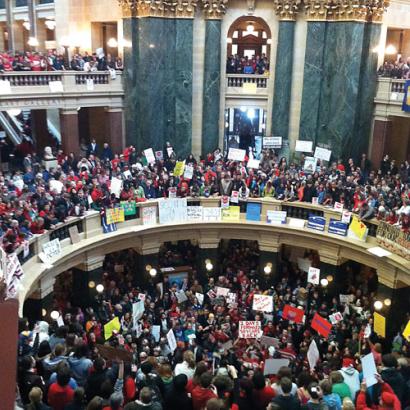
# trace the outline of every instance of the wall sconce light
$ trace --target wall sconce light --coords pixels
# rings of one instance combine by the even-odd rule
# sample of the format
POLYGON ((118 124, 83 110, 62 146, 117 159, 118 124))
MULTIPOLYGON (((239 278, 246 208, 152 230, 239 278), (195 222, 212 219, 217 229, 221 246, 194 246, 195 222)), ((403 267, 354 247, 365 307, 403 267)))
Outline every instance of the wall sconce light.
POLYGON ((155 268, 151 268, 149 272, 149 274, 152 276, 150 277, 155 277, 157 274, 157 270, 155 268))
POLYGON ((383 303, 380 301, 376 300, 374 303, 374 306, 375 310, 381 310, 383 306, 383 303))
POLYGON ((54 320, 57 320, 60 316, 59 312, 55 310, 50 313, 50 317, 54 320))
POLYGON ((118 43, 117 39, 113 38, 110 38, 107 43, 108 47, 112 48, 116 48, 118 47, 118 43))
POLYGON ((104 290, 104 286, 102 284, 98 284, 96 287, 96 289, 98 293, 102 293, 104 290))

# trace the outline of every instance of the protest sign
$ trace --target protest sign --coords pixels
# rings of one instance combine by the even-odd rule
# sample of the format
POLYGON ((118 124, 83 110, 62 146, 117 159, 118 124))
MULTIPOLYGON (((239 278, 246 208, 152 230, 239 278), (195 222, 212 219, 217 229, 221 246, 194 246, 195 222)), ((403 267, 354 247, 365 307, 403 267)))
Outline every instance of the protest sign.
POLYGON ((0 95, 5 95, 10 94, 12 93, 11 89, 11 85, 9 80, 0 80, 0 95))
POLYGON ((111 321, 104 325, 104 334, 105 340, 108 340, 112 335, 114 331, 119 332, 121 328, 120 322, 118 317, 113 318, 111 321))
POLYGON ((297 228, 304 228, 305 224, 305 220, 296 218, 289 218, 288 222, 288 226, 290 227, 297 228))
POLYGON ((244 161, 246 153, 246 150, 234 148, 229 148, 228 155, 228 160, 239 161, 244 161))
POLYGON ((337 312, 329 316, 329 318, 330 322, 334 325, 343 320, 343 317, 341 313, 339 312, 337 312))
POLYGON ((125 220, 124 209, 122 208, 109 208, 111 209, 106 209, 106 222, 108 225, 116 223, 124 222, 125 220))
POLYGON ((253 310, 257 311, 268 312, 268 313, 273 311, 273 297, 268 295, 264 295, 256 294, 253 297, 253 310))
POLYGON ((203 304, 204 298, 204 294, 197 292, 196 291, 195 295, 198 301, 202 306, 203 304))
POLYGON ((301 258, 297 258, 297 262, 298 266, 299 269, 305 272, 309 272, 309 270, 311 266, 311 262, 309 259, 301 258))
POLYGON ((354 301, 354 295, 348 295, 340 294, 339 297, 340 303, 344 304, 351 303, 354 301))
POLYGON ((236 306, 237 300, 237 295, 234 293, 229 292, 226 296, 226 301, 228 305, 228 307, 234 307, 235 304, 236 306))
POLYGON ((121 201, 120 204, 121 208, 124 209, 124 214, 125 216, 129 216, 136 215, 136 202, 134 201, 121 201))
POLYGON ((341 223, 342 222, 349 224, 351 219, 352 212, 345 210, 342 213, 341 223))
POLYGON ((42 247, 43 251, 47 259, 50 260, 53 258, 61 254, 61 247, 59 239, 58 238, 43 244, 42 247))
POLYGON ((378 382, 375 376, 378 372, 376 366, 373 353, 369 353, 361 358, 363 377, 363 378, 366 382, 366 386, 369 387, 378 383, 378 382))
POLYGON ((339 212, 343 212, 343 204, 339 202, 335 202, 334 205, 334 210, 339 212))
POLYGON ((259 336, 261 329, 261 322, 259 321, 239 321, 239 338, 256 338, 259 336))
POLYGON ((220 221, 221 219, 221 208, 217 207, 204 207, 203 210, 203 221, 209 222, 220 221))
POLYGON ((77 243, 81 241, 79 234, 77 225, 75 225, 70 227, 69 228, 69 233, 72 244, 73 244, 77 243))
POLYGON ((133 326, 134 331, 137 327, 138 321, 143 315, 145 310, 144 302, 140 300, 141 301, 136 302, 132 304, 132 310, 133 326))
POLYGON ((216 289, 216 294, 218 297, 221 296, 226 297, 230 291, 230 289, 228 288, 221 287, 217 286, 216 289))
POLYGON ((153 325, 151 331, 151 333, 154 338, 155 342, 157 342, 158 343, 160 339, 160 329, 161 329, 160 325, 153 325))
POLYGON ((279 348, 279 339, 276 338, 263 335, 260 340, 261 345, 268 346, 274 346, 275 348, 279 348))
POLYGON ((114 176, 111 180, 110 191, 111 194, 115 194, 115 197, 119 199, 120 195, 122 188, 123 181, 122 180, 115 177, 114 176))
POLYGON ((170 187, 168 190, 168 198, 177 198, 177 188, 175 187, 170 187))
POLYGON ((267 359, 265 360, 264 371, 263 375, 274 375, 278 374, 280 368, 283 367, 288 367, 289 363, 289 359, 267 359))
POLYGON ((304 310, 296 308, 290 305, 285 305, 282 314, 283 319, 284 319, 297 323, 302 323, 304 314, 304 310))
POLYGON ((221 199, 221 208, 229 208, 229 198, 230 200, 229 196, 222 196, 221 199))
POLYGON ((310 369, 313 370, 315 367, 320 357, 318 348, 316 343, 315 340, 312 340, 310 344, 308 349, 307 356, 309 364, 310 369))
POLYGON ((167 338, 168 344, 172 352, 173 352, 176 350, 177 346, 177 344, 175 336, 172 329, 167 333, 167 338))
POLYGON ((87 91, 93 91, 94 89, 94 80, 92 79, 86 79, 86 85, 87 91))
POLYGON ((249 202, 248 204, 247 202, 246 215, 246 220, 251 221, 260 221, 261 217, 261 204, 259 203, 255 203, 249 202))
POLYGON ((260 160, 259 160, 252 158, 253 159, 249 159, 249 161, 247 163, 247 168, 258 169, 260 164, 260 160))
POLYGON ((184 174, 184 178, 189 180, 192 179, 193 175, 194 169, 193 165, 189 164, 188 163, 185 167, 184 174))
POLYGON ((144 154, 146 158, 148 163, 150 164, 155 163, 156 159, 152 148, 149 148, 144 150, 144 154))
POLYGON ((240 219, 240 207, 238 206, 229 206, 231 207, 222 209, 222 220, 225 221, 239 221, 240 219))
POLYGON ((176 292, 176 296, 178 301, 178 303, 183 303, 188 300, 188 298, 183 290, 180 290, 176 292))
POLYGON ((325 228, 326 224, 326 220, 324 217, 316 216, 310 216, 308 219, 307 228, 312 229, 323 232, 325 228))
POLYGON ((313 157, 305 157, 304 165, 303 170, 308 173, 313 173, 316 171, 317 159, 313 157))
POLYGON ((203 209, 203 207, 201 206, 187 206, 187 220, 193 220, 202 221, 203 209))
POLYGON ((330 160, 331 155, 331 151, 327 149, 319 147, 316 147, 315 150, 314 157, 321 160, 328 161, 330 160))
POLYGON ((267 213, 267 223, 272 224, 286 224, 287 218, 287 212, 285 211, 276 211, 268 210, 267 213))
POLYGON ((348 233, 349 237, 351 237, 358 240, 365 241, 366 241, 368 230, 367 226, 362 222, 359 219, 356 215, 352 215, 352 220, 349 226, 349 230, 348 233))
POLYGON ((263 137, 263 148, 281 148, 282 146, 282 137, 280 136, 273 136, 271 137, 263 137))
POLYGON ((311 327, 315 330, 316 330, 318 334, 326 338, 328 337, 331 331, 332 326, 330 322, 329 322, 318 314, 319 313, 315 313, 311 323, 311 327))
POLYGON ((155 151, 155 156, 156 160, 161 161, 163 160, 163 151, 155 151))
POLYGON ((173 153, 173 148, 171 147, 167 147, 167 153, 168 157, 171 157, 172 156, 174 152, 173 153))
POLYGON ((133 360, 133 353, 126 350, 109 346, 98 344, 96 346, 98 352, 104 359, 112 361, 122 361, 126 363, 131 363, 133 360))
POLYGON ((376 312, 374 312, 374 332, 380 336, 385 337, 386 337, 385 331, 386 327, 386 321, 385 317, 376 312))
POLYGON ((173 175, 176 177, 178 176, 182 176, 184 174, 185 162, 186 161, 177 161, 173 171, 173 175))
POLYGON ((64 92, 64 89, 62 81, 50 81, 48 82, 49 88, 51 93, 57 93, 64 92))
POLYGON ((142 225, 155 225, 157 222, 157 207, 155 206, 144 207, 141 208, 142 225))
POLYGON ((61 181, 57 180, 51 180, 49 181, 50 191, 55 192, 56 192, 59 194, 60 194, 64 185, 61 181))
POLYGON ((171 198, 173 199, 161 200, 158 202, 159 216, 159 220, 160 224, 167 223, 183 222, 187 220, 187 198, 171 198))
MULTIPOLYGON (((30 252, 30 248, 29 245, 30 245, 28 240, 25 240, 23 244, 23 258, 27 258, 28 257, 30 252)), ((77 231, 78 233, 78 228, 77 231)), ((71 232, 70 235, 71 237, 71 232)))
POLYGON ((239 191, 232 191, 231 195, 230 202, 235 203, 237 204, 239 201, 239 191))
POLYGON ((402 334, 403 334, 404 338, 408 341, 410 337, 410 320, 409 320, 402 334))
POLYGON ((298 152, 307 152, 309 153, 313 151, 313 143, 314 142, 310 141, 297 140, 296 142, 295 151, 298 152))
POLYGON ((397 229, 397 226, 392 225, 389 223, 382 221, 380 221, 377 229, 376 236, 377 243, 386 249, 402 257, 408 261, 410 261, 410 232, 401 229, 397 229))
POLYGON ((315 285, 319 285, 320 281, 320 269, 312 267, 309 267, 308 274, 307 282, 315 285))

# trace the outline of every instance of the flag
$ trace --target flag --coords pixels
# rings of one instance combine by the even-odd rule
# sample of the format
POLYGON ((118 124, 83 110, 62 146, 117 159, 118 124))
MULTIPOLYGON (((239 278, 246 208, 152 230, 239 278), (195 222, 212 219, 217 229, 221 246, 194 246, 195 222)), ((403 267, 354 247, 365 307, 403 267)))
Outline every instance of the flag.
POLYGON ((408 80, 405 82, 404 89, 404 95, 402 107, 402 110, 406 112, 410 112, 410 80, 408 80))
POLYGON ((319 359, 319 351, 316 343, 315 340, 312 340, 309 347, 307 354, 307 356, 310 368, 312 370, 314 369, 319 359))
POLYGON ((322 317, 317 313, 316 313, 312 320, 311 325, 312 328, 317 331, 318 334, 326 338, 328 337, 331 331, 332 327, 331 323, 322 317))
POLYGON ((304 310, 293 307, 289 305, 285 305, 282 315, 283 319, 295 322, 296 323, 302 323, 304 314, 304 310))
POLYGON ((106 213, 104 208, 102 208, 100 212, 102 225, 103 229, 103 233, 110 233, 116 231, 117 231, 117 227, 116 223, 113 223, 107 224, 106 217, 106 213))

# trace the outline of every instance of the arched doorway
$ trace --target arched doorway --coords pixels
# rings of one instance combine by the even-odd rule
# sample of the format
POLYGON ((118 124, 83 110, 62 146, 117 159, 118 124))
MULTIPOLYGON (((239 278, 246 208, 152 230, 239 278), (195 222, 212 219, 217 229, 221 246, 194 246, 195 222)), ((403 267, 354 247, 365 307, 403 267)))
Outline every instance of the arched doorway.
POLYGON ((267 23, 261 17, 243 16, 233 22, 228 31, 227 44, 227 74, 264 74, 269 68, 269 64, 271 40, 271 32, 267 23))

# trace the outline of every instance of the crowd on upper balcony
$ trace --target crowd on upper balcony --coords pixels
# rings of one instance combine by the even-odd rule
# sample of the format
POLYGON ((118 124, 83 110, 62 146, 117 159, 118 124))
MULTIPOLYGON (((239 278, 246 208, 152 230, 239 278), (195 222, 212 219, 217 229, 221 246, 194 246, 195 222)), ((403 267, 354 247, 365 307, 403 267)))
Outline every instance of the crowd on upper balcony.
POLYGON ((261 75, 269 72, 269 62, 267 57, 264 53, 262 56, 254 55, 250 58, 247 56, 241 57, 236 54, 228 57, 226 65, 226 70, 227 74, 257 74, 261 75))
MULTIPOLYGON (((98 210, 119 205, 119 201, 135 200, 142 201, 174 195, 178 197, 196 197, 229 196, 237 190, 240 204, 245 203, 248 198, 268 197, 286 201, 298 201, 311 202, 316 197, 318 204, 332 207, 336 201, 342 203, 344 208, 356 212, 362 220, 377 218, 398 226, 406 232, 410 231, 410 165, 407 160, 400 165, 386 155, 377 169, 373 168, 364 153, 358 162, 350 158, 345 164, 342 159, 325 165, 318 159, 316 170, 312 173, 303 172, 304 156, 298 162, 288 163, 285 157, 280 158, 273 150, 261 151, 259 169, 246 168, 248 157, 242 162, 228 160, 218 149, 198 160, 192 154, 185 158, 180 157, 177 150, 168 143, 163 152, 163 159, 149 164, 146 157, 133 146, 126 147, 122 153, 114 153, 107 143, 100 147, 94 140, 89 145, 83 144, 81 154, 67 153, 57 149, 53 152, 57 162, 53 168, 47 169, 41 157, 37 154, 27 138, 13 150, 4 139, 0 140, 2 171, 0 175, 0 234, 5 248, 11 250, 33 234, 40 234, 72 216, 80 216, 90 208, 98 210), (194 169, 192 179, 174 176, 173 172, 178 159, 185 160, 186 165, 191 164, 194 169), (123 189, 118 199, 109 192, 113 175, 124 180, 123 189)), ((54 158, 50 147, 43 158, 54 158)))
POLYGON ((50 71, 71 70, 88 72, 114 70, 123 70, 123 63, 120 57, 115 58, 109 54, 106 55, 102 54, 98 55, 95 53, 89 54, 87 51, 82 54, 78 53, 73 54, 71 60, 54 50, 50 50, 44 53, 40 52, 6 52, 0 53, 0 73, 15 71, 34 71, 38 72, 43 71, 50 71))
POLYGON ((410 57, 406 58, 406 62, 401 56, 398 60, 394 61, 385 61, 383 65, 379 67, 378 71, 378 75, 383 77, 387 77, 399 79, 410 79, 410 57))

